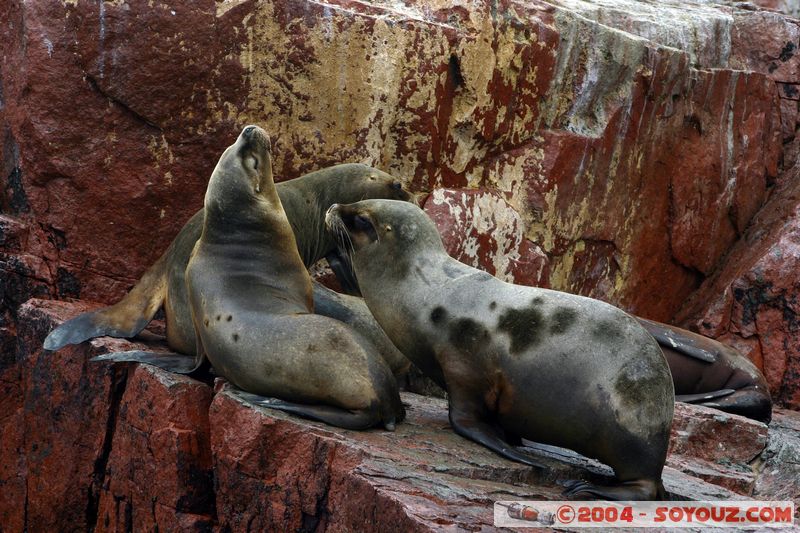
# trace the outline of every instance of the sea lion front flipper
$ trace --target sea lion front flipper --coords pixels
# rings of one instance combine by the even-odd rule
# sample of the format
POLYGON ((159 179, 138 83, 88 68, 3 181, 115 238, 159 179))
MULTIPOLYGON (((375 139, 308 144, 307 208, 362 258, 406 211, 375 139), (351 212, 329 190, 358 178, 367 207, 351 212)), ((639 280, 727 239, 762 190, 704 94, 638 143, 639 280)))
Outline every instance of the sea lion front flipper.
POLYGON ((109 353, 92 358, 90 361, 95 362, 102 362, 106 361, 119 362, 135 362, 147 364, 178 374, 191 374, 199 368, 195 362, 195 358, 191 356, 179 354, 172 352, 150 352, 135 350, 134 351, 116 352, 109 353))
POLYGON ((694 394, 676 395, 674 400, 686 403, 692 403, 694 404, 728 396, 736 392, 734 389, 722 389, 715 391, 711 391, 704 393, 694 394))
POLYGON ((514 447, 499 436, 497 430, 489 424, 479 420, 477 416, 462 409, 453 409, 452 398, 449 415, 451 425, 456 433, 466 438, 483 445, 507 459, 538 468, 545 468, 545 466, 526 454, 518 451, 514 447))
POLYGON ((340 284, 345 294, 356 296, 361 296, 360 288, 354 274, 349 258, 344 255, 337 250, 334 250, 327 255, 326 259, 340 284))
POLYGON ((682 334, 677 328, 673 328, 667 325, 637 317, 638 322, 655 338, 659 345, 673 350, 690 357, 709 363, 716 363, 718 354, 698 346, 694 340, 682 334))
POLYGON ((43 344, 44 350, 55 351, 69 344, 76 344, 100 336, 108 336, 120 338, 130 338, 135 336, 147 326, 164 302, 166 294, 166 265, 172 246, 145 272, 141 279, 125 297, 114 305, 91 312, 85 313, 65 322, 50 332, 43 344))
MULTIPOLYGON (((236 395, 248 402, 255 405, 287 412, 301 417, 319 421, 345 429, 362 430, 375 426, 380 422, 380 418, 377 407, 358 411, 352 411, 332 406, 320 405, 305 405, 267 397, 241 391, 236 391, 236 395)), ((387 430, 394 431, 394 423, 390 422, 384 425, 387 430)))

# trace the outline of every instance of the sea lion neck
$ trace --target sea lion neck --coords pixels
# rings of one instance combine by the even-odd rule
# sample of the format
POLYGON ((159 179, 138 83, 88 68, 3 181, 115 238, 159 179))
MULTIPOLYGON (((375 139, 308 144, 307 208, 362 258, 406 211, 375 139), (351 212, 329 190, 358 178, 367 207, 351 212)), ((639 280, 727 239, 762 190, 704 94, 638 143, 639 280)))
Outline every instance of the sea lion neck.
POLYGON ((269 156, 263 163, 266 167, 257 177, 258 184, 243 175, 238 155, 229 148, 223 156, 211 176, 204 201, 205 213, 201 238, 207 242, 216 241, 248 240, 254 244, 271 242, 275 238, 285 238, 287 233, 292 234, 287 224, 275 223, 287 219, 274 184, 269 156))

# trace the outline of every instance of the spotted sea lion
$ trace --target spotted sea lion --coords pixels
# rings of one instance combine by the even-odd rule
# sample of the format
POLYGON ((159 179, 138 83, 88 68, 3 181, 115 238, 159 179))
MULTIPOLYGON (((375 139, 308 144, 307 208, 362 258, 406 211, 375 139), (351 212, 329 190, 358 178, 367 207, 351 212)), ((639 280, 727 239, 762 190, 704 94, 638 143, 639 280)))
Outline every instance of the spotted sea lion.
POLYGON ((247 126, 221 157, 211 176, 205 197, 202 231, 184 272, 190 312, 196 336, 196 360, 208 359, 217 373, 244 391, 278 400, 256 399, 257 403, 351 429, 361 429, 381 424, 389 430, 405 415, 395 380, 383 359, 367 352, 349 326, 331 318, 313 314, 312 282, 297 248, 294 235, 273 182, 269 136, 258 126, 247 126))
MULTIPOLYGON (((163 307, 166 315, 168 345, 176 352, 195 355, 195 333, 190 317, 184 275, 190 254, 201 233, 204 209, 200 209, 186 224, 165 252, 122 300, 111 306, 80 315, 55 328, 44 341, 44 349, 56 350, 68 344, 76 344, 98 336, 133 337, 146 327, 158 310, 163 307)), ((342 164, 310 173, 298 178, 275 185, 294 233, 301 256, 306 266, 310 266, 323 257, 328 257, 331 264, 341 263, 334 243, 324 227, 324 213, 332 203, 349 203, 368 198, 388 198, 412 202, 413 197, 402 185, 400 181, 377 169, 361 164, 342 164)), ((344 264, 336 276, 343 276, 350 268, 344 264)), ((334 307, 323 305, 321 309, 324 315, 326 309, 339 310, 334 307)), ((365 336, 375 335, 369 331, 364 331, 365 336)))
POLYGON ((634 318, 617 308, 596 300, 555 291, 509 284, 449 257, 433 222, 415 205, 387 200, 369 200, 347 205, 332 205, 325 219, 343 248, 351 254, 353 269, 368 308, 396 346, 426 374, 448 391, 450 423, 455 431, 513 460, 536 466, 536 461, 509 444, 522 439, 570 448, 612 466, 620 484, 604 487, 584 482, 571 483, 569 496, 627 500, 664 497, 661 475, 666 456, 674 405, 672 380, 664 357, 653 337, 634 318))
POLYGON ((724 344, 709 338, 677 327, 640 318, 640 322, 656 339, 665 355, 673 378, 676 400, 701 405, 744 416, 766 423, 771 421, 772 402, 766 379, 754 364, 743 354, 724 344))

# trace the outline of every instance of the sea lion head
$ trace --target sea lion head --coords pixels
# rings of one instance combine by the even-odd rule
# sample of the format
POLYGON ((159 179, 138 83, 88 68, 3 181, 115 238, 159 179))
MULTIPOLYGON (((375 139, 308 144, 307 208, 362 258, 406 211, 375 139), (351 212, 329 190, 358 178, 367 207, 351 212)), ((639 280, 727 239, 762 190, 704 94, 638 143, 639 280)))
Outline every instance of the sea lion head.
POLYGON ((369 167, 365 167, 369 171, 359 176, 358 183, 354 178, 351 184, 360 196, 352 201, 358 201, 364 199, 377 199, 375 198, 394 200, 406 202, 415 202, 415 197, 403 184, 400 180, 391 175, 377 169, 369 167))
POLYGON ((317 196, 320 204, 325 210, 334 203, 347 204, 367 199, 380 198, 411 202, 416 202, 415 196, 411 193, 401 180, 387 173, 367 165, 356 163, 348 163, 334 166, 307 175, 313 188, 313 194, 317 196))
POLYGON ((344 205, 333 204, 326 214, 326 224, 342 250, 351 255, 354 265, 383 264, 382 268, 392 269, 405 263, 404 259, 413 254, 446 253, 440 236, 432 220, 416 204, 396 200, 372 199, 344 205))
POLYGON ((221 156, 211 176, 205 199, 205 208, 223 207, 219 204, 232 203, 240 205, 244 199, 260 199, 274 191, 274 185, 271 161, 271 143, 268 134, 260 127, 250 124, 242 130, 235 143, 228 147, 221 156))

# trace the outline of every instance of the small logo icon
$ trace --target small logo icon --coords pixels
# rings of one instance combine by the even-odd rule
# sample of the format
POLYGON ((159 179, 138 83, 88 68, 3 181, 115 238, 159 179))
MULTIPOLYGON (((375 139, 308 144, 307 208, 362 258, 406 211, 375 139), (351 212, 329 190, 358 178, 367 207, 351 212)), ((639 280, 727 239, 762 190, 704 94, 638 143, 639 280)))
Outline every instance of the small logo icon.
POLYGON ((497 505, 506 508, 508 516, 513 519, 533 522, 537 522, 541 525, 553 525, 555 522, 555 518, 553 513, 549 512, 540 511, 530 506, 523 505, 519 503, 512 503, 508 505, 499 502, 497 505))
POLYGON ((556 515, 560 523, 567 524, 571 523, 575 518, 575 512, 572 506, 568 505, 562 505, 557 509, 556 515))

